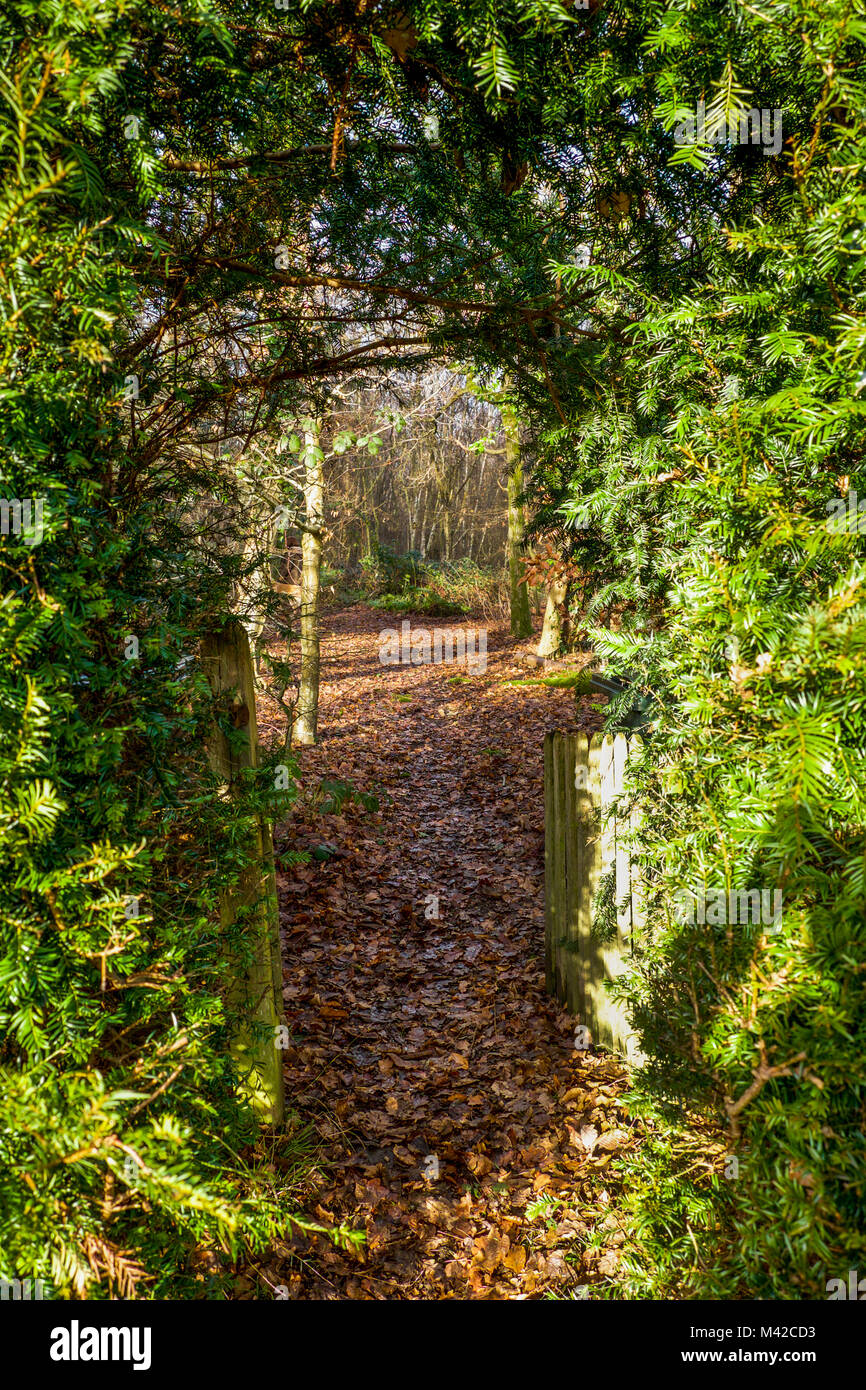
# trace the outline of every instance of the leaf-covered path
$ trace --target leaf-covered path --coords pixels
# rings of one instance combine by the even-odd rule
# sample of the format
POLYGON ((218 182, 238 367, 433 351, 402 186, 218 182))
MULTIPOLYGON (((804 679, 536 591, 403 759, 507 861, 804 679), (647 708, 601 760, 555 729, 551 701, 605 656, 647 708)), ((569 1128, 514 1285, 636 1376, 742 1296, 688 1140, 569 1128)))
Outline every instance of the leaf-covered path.
MULTIPOLYGON (((637 1136, 617 1099, 627 1085, 615 1059, 573 1052, 572 1021, 543 992, 543 744, 545 729, 597 723, 587 698, 576 707, 572 691, 506 684, 528 674, 506 629, 489 623, 488 670, 467 680, 465 666, 382 666, 378 661, 379 629, 399 621, 359 607, 325 617, 319 747, 301 752, 304 784, 340 779, 381 797, 378 812, 350 802, 323 818, 304 799, 276 835, 277 852, 323 845, 331 856, 278 871, 286 967, 285 1003, 292 1041, 285 1058, 288 1103, 316 1133, 322 1185, 311 1201, 310 1214, 326 1223, 347 1223, 367 1234, 359 1254, 300 1236, 262 1274, 298 1299, 527 1298, 608 1279, 615 1274, 620 1234, 604 1171, 637 1136)), ((415 619, 412 626, 447 627, 456 620, 415 619)))

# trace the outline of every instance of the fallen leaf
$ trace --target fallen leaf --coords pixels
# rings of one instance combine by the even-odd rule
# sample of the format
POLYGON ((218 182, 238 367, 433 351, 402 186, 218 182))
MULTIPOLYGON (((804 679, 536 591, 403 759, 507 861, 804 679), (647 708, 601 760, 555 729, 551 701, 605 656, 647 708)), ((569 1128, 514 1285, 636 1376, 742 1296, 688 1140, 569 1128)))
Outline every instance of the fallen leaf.
POLYGON ((629 1133, 621 1130, 615 1130, 607 1131, 597 1138, 596 1147, 603 1151, 608 1152, 620 1147, 629 1141, 631 1137, 629 1133))
POLYGON ((527 1256, 525 1247, 521 1245, 515 1245, 502 1260, 503 1265, 514 1273, 518 1274, 522 1273, 525 1268, 527 1256))
POLYGON ((507 1236, 498 1237, 493 1235, 479 1237, 473 1243, 473 1262, 480 1265, 486 1272, 492 1272, 504 1259, 509 1250, 510 1242, 507 1236))

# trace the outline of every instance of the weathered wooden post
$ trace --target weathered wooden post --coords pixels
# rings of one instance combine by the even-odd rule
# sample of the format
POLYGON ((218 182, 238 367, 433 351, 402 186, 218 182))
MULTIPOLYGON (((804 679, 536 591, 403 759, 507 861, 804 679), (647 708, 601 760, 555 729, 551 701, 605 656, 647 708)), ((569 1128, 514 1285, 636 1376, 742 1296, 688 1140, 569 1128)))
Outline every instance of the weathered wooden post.
POLYGON ((632 1061, 641 1059, 627 1020, 604 986, 621 973, 632 950, 633 929, 641 924, 637 877, 633 872, 624 836, 638 823, 636 813, 616 821, 610 811, 622 788, 628 751, 626 737, 555 733, 545 736, 546 956, 546 988, 590 1028, 594 1042, 626 1054, 632 1061), (616 938, 603 942, 593 926, 602 882, 612 871, 615 877, 616 938))
POLYGON ((556 913, 555 976, 557 997, 563 1001, 566 996, 568 913, 567 851, 566 840, 567 823, 566 800, 567 796, 566 777, 566 758, 562 735, 557 733, 554 737, 554 809, 556 882, 555 887, 556 913))
POLYGON ((547 993, 556 994, 556 945, 557 933, 556 910, 556 831, 553 789, 555 776, 554 767, 555 732, 549 731, 544 736, 544 801, 545 823, 545 982, 547 993))
POLYGON ((584 1004, 584 985, 581 967, 581 945, 579 927, 579 917, 582 859, 582 846, 577 812, 578 782, 582 779, 576 774, 579 765, 581 736, 576 733, 569 733, 562 736, 565 765, 564 837, 565 841, 566 905, 564 956, 565 1002, 570 1012, 580 1017, 584 1004))
MULTIPOLYGON (((277 1031, 282 1019, 282 967, 271 827, 259 814, 251 821, 247 849, 251 861, 232 889, 225 892, 220 905, 221 925, 225 930, 242 915, 248 929, 253 958, 246 970, 239 972, 227 1002, 245 1016, 231 1042, 231 1053, 239 1069, 241 1092, 264 1124, 279 1125, 285 1116, 281 1053, 278 1047, 277 1031)), ((220 632, 209 634, 202 640, 201 657, 218 709, 226 713, 238 735, 230 739, 215 721, 208 748, 211 767, 225 783, 226 798, 235 796, 243 769, 258 767, 258 741, 253 674, 248 637, 242 624, 232 618, 220 632)))
POLYGON ((587 756, 588 778, 586 795, 582 800, 582 875, 579 918, 582 962, 584 971, 584 1021, 589 1027, 595 1044, 609 1045, 609 1041, 602 1033, 597 997, 604 977, 604 965, 600 943, 594 927, 594 919, 603 870, 603 830, 601 814, 604 771, 602 760, 604 741, 601 735, 595 733, 587 740, 587 756))

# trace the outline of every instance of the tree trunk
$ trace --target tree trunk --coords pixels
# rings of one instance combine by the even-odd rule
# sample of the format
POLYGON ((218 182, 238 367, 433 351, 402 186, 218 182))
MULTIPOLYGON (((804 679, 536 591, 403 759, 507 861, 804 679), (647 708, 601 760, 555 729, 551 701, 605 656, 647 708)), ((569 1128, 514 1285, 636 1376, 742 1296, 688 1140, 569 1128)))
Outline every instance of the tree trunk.
POLYGON ((555 581, 549 586, 541 636, 536 652, 539 658, 550 658, 556 656, 561 649, 563 637, 563 608, 567 595, 567 582, 555 581))
POLYGON ((406 505, 407 515, 407 552, 414 552, 415 548, 418 504, 417 496, 413 507, 408 489, 404 480, 402 487, 406 505))
POLYGON ((451 524, 451 516, 447 507, 443 510, 442 521, 443 545, 443 558, 446 562, 451 560, 452 533, 451 524))
POLYGON ((305 430, 304 470, 305 523, 302 539, 302 570, 300 620, 301 665, 298 698, 293 729, 293 741, 299 745, 314 745, 317 740, 317 727, 320 665, 319 600, 323 518, 323 457, 318 438, 318 429, 305 430))
POLYGON ((504 403, 501 410, 505 439, 506 461, 508 476, 508 511, 507 554, 510 588, 510 627, 512 635, 521 638, 531 636, 532 632, 528 586, 521 578, 524 525, 523 509, 519 499, 523 491, 523 478, 517 417, 513 407, 504 403))
MULTIPOLYGON (((426 538, 422 539, 422 554, 426 557, 430 550, 436 530, 437 522, 437 514, 434 502, 433 515, 429 529, 426 534, 426 538)), ((424 538, 424 521, 422 518, 421 533, 424 538)), ((425 508, 425 518, 426 516, 426 506, 425 508)))

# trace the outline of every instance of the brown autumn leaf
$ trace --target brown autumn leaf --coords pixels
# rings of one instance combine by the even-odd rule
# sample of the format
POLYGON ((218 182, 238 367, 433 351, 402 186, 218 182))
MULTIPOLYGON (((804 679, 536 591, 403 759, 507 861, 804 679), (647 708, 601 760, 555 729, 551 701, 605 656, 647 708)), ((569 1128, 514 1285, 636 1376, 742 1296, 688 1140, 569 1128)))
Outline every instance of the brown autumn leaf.
POLYGON ((601 1134, 597 1139, 595 1147, 604 1152, 612 1151, 621 1147, 631 1139, 631 1135, 627 1132, 618 1129, 614 1129, 601 1134))
POLYGON ((597 1129, 591 1125, 584 1125, 579 1132, 579 1140, 584 1149, 591 1154, 596 1146, 600 1145, 599 1135, 597 1129))
POLYGON ((505 1267, 515 1274, 521 1274, 525 1268, 527 1257, 527 1253, 524 1245, 514 1245, 504 1257, 502 1262, 505 1267))
POLYGON ((508 1235, 498 1236, 491 1234, 476 1239, 473 1243, 472 1259, 474 1263, 480 1265, 484 1271, 490 1273, 505 1259, 510 1247, 510 1241, 508 1235))

